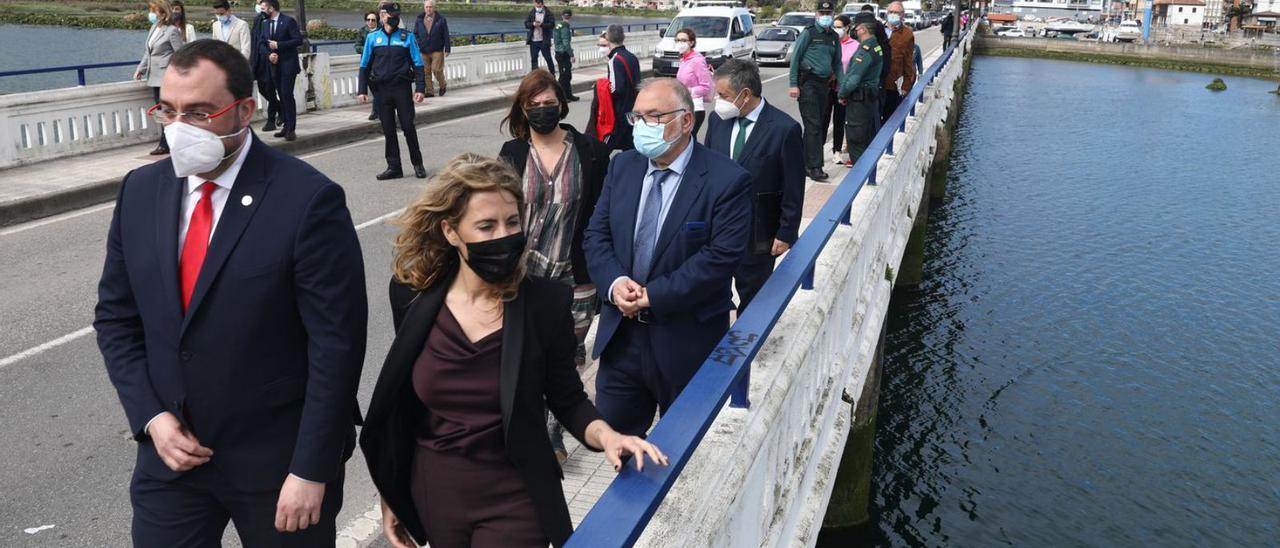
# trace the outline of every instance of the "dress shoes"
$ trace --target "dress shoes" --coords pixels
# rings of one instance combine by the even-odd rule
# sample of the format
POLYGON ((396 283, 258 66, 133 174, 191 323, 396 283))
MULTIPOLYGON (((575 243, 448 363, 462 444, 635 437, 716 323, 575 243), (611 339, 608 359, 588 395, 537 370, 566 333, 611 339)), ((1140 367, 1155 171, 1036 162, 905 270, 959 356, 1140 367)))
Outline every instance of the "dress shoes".
POLYGON ((368 120, 372 121, 379 120, 379 115, 376 113, 372 113, 368 115, 368 120))
POLYGON ((441 98, 442 97, 444 96, 446 92, 446 88, 445 86, 441 86, 438 94, 441 98))
POLYGON ((808 171, 808 177, 816 181, 825 181, 829 178, 828 174, 823 171, 819 168, 813 168, 808 171))
POLYGON ((159 145, 148 154, 153 155, 160 155, 169 154, 169 150, 167 146, 159 145))
POLYGON ((377 174, 375 178, 378 180, 385 180, 401 178, 403 177, 403 173, 401 169, 388 167, 384 172, 377 174))
POLYGON ((424 166, 420 165, 414 165, 414 171, 415 177, 420 179, 424 179, 428 176, 424 166))
POLYGON ((273 134, 274 137, 278 138, 285 137, 285 136, 288 132, 288 130, 283 128, 273 134))
POLYGON ((262 128, 262 132, 266 133, 271 132, 276 130, 277 126, 274 121, 268 120, 266 124, 262 128))
POLYGON ((291 142, 296 140, 297 139, 296 134, 294 131, 289 131, 284 135, 284 139, 291 142))

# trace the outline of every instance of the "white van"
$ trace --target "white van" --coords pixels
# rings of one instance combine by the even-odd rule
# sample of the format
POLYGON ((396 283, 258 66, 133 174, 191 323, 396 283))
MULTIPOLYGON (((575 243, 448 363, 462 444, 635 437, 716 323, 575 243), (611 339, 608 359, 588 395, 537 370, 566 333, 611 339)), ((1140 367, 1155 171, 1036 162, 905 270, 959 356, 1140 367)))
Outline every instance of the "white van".
POLYGON ((676 33, 681 29, 690 28, 696 35, 696 50, 703 54, 714 70, 730 58, 755 60, 755 36, 752 16, 746 8, 731 2, 724 2, 722 6, 715 2, 702 2, 694 7, 682 9, 663 32, 663 37, 654 49, 653 68, 655 75, 674 76, 679 68, 679 55, 674 41, 676 33))

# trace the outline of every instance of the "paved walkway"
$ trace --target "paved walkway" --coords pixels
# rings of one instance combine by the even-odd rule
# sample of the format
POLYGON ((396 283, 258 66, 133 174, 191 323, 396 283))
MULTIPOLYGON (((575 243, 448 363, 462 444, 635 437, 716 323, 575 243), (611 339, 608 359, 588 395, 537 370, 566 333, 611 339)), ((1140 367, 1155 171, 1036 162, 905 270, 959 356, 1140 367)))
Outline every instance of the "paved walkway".
MULTIPOLYGON (((0 227, 65 212, 114 199, 119 183, 129 171, 153 162, 162 157, 148 155, 156 144, 149 143, 0 170, 0 227)), ((296 142, 288 142, 269 133, 257 132, 257 136, 278 149, 297 155, 313 150, 358 141, 381 133, 380 123, 368 120, 369 104, 304 113, 298 117, 296 142)), ((417 107, 416 125, 420 126, 454 119, 507 106, 518 85, 518 79, 488 85, 453 88, 443 97, 428 98, 424 104, 417 107)), ((574 86, 585 91, 596 79, 606 77, 603 66, 575 70, 574 86)), ((580 91, 583 102, 589 101, 589 93, 580 91)), ((262 127, 258 121, 255 131, 262 127)))

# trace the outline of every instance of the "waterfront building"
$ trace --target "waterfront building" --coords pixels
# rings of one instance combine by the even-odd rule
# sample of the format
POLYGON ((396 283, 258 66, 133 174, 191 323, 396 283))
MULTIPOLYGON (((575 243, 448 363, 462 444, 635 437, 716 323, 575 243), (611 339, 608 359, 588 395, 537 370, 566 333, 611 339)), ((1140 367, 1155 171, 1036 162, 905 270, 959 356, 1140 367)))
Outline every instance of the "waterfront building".
POLYGON ((1204 0, 1155 0, 1154 7, 1155 11, 1153 15, 1154 26, 1170 26, 1200 28, 1204 26, 1205 4, 1204 0))
POLYGON ((1051 17, 1068 17, 1074 19, 1097 19, 1102 17, 1103 0, 1013 0, 1012 5, 1012 12, 1020 18, 1031 16, 1042 18, 1051 17))

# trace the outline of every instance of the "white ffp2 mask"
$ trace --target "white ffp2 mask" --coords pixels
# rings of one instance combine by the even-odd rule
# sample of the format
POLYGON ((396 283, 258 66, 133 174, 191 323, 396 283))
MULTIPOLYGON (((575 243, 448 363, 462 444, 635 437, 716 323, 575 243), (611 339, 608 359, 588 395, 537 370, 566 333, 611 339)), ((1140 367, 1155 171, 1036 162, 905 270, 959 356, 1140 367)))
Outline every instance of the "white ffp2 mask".
POLYGON ((184 177, 212 171, 225 159, 238 152, 239 148, 230 154, 226 154, 222 143, 222 139, 236 136, 248 130, 247 126, 234 133, 220 136, 208 130, 196 127, 183 122, 174 122, 164 127, 164 133, 171 152, 171 157, 176 177, 184 177))

